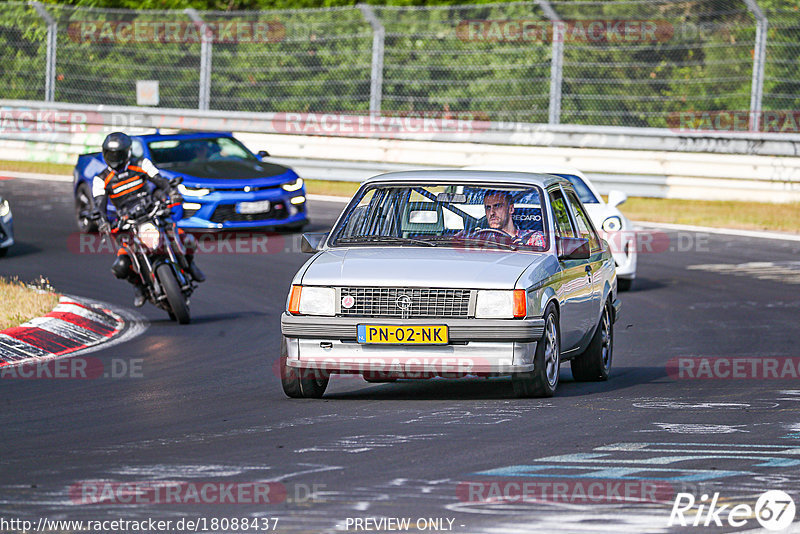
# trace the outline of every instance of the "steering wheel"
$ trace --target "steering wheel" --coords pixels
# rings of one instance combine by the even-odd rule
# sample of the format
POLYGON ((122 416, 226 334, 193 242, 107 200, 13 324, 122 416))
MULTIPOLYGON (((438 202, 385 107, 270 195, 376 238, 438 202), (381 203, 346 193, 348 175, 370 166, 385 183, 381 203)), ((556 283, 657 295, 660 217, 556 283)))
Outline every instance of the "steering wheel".
POLYGON ((474 231, 473 235, 478 235, 484 233, 493 233, 508 238, 512 237, 511 236, 505 232, 501 230, 492 228, 486 228, 484 229, 478 229, 474 231))

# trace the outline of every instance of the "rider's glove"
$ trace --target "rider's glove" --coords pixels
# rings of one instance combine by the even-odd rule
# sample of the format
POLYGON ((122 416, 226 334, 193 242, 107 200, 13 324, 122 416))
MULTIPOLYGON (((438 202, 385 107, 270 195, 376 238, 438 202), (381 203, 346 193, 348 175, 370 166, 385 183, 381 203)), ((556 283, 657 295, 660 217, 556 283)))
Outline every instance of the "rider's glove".
POLYGON ((109 223, 107 220, 103 220, 99 223, 98 228, 101 234, 102 233, 109 233, 111 228, 109 223))
POLYGON ((171 204, 179 204, 183 203, 183 199, 182 195, 176 190, 174 188, 169 194, 169 200, 171 204))

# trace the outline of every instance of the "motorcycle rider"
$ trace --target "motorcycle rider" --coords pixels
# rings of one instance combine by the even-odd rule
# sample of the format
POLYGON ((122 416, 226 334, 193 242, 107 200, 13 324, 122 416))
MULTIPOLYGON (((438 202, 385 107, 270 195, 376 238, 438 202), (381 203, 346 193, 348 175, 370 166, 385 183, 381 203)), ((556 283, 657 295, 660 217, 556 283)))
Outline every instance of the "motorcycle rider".
MULTIPOLYGON (((147 158, 132 160, 131 156, 132 140, 127 134, 115 132, 108 135, 102 144, 102 154, 107 166, 101 173, 94 177, 92 191, 95 206, 100 212, 99 230, 104 233, 111 231, 106 211, 109 198, 117 210, 118 217, 122 218, 142 203, 147 204, 151 203, 154 197, 173 205, 182 203, 183 199, 179 193, 171 188, 170 182, 161 176, 153 163, 147 158), (147 181, 154 183, 156 188, 151 194, 147 181)), ((140 277, 133 269, 131 261, 125 249, 121 246, 111 269, 116 278, 125 279, 133 285, 135 293, 134 306, 141 307, 145 301, 144 286, 140 277)), ((196 240, 190 235, 178 230, 189 267, 189 273, 196 282, 203 282, 206 278, 194 262, 194 256, 197 246, 196 240)), ((174 238, 175 224, 166 229, 174 238)))

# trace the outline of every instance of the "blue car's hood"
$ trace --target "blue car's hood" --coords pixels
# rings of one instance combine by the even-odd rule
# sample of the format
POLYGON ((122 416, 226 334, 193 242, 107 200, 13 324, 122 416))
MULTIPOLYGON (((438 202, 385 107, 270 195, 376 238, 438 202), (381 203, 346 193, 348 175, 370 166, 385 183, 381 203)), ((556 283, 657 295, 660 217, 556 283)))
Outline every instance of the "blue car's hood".
POLYGON ((168 179, 178 176, 183 177, 185 185, 229 189, 248 186, 253 187, 264 187, 275 186, 296 179, 297 175, 293 170, 280 165, 256 161, 249 161, 237 160, 235 161, 210 161, 194 163, 177 163, 158 166, 161 174, 168 179))

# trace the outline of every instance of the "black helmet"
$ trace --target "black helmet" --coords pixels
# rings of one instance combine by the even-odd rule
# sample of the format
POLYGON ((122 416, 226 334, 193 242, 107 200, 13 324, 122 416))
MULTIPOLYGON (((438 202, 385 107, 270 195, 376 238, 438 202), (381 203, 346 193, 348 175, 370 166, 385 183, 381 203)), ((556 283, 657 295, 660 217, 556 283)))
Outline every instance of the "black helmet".
POLYGON ((130 158, 132 142, 129 136, 120 132, 115 132, 108 135, 104 141, 102 147, 102 155, 107 165, 111 168, 118 171, 123 169, 130 158))

